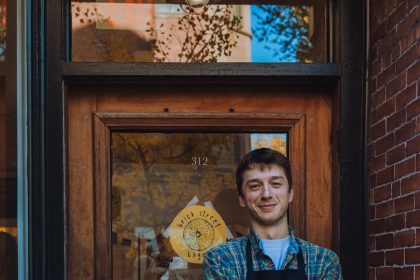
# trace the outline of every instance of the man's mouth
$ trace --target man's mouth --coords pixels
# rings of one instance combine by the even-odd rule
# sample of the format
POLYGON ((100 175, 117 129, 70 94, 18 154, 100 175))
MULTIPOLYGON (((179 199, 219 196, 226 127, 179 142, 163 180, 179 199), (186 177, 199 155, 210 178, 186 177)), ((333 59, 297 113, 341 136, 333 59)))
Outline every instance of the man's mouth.
POLYGON ((258 206, 262 211, 267 212, 271 211, 276 205, 277 204, 263 204, 258 206))

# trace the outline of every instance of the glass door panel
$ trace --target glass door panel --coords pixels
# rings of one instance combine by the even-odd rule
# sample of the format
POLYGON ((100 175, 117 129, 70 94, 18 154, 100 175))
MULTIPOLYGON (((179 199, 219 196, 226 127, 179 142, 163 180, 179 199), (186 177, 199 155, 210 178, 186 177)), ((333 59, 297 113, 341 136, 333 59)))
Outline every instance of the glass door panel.
POLYGON ((235 175, 236 165, 245 153, 260 147, 268 147, 287 154, 287 133, 168 133, 114 132, 111 137, 112 147, 112 231, 113 279, 169 279, 177 279, 182 276, 188 279, 203 279, 202 257, 205 252, 218 244, 214 224, 223 226, 228 239, 247 234, 248 223, 246 214, 238 203, 235 175), (179 219, 180 212, 187 207, 193 211, 184 217, 186 223, 181 236, 176 236, 171 225, 179 219), (215 223, 211 221, 188 216, 196 210, 192 205, 205 206, 197 213, 211 213, 220 215, 222 220, 215 223), (182 251, 183 245, 188 251, 182 251))

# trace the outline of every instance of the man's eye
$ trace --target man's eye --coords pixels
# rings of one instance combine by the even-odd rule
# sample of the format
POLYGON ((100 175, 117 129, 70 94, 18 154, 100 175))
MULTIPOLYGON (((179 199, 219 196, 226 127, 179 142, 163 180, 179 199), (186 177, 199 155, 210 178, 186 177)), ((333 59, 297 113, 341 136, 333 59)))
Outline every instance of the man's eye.
POLYGON ((253 185, 249 185, 249 189, 254 190, 258 189, 259 187, 259 185, 257 184, 253 185))
POLYGON ((271 184, 272 186, 273 187, 278 188, 282 186, 282 183, 280 182, 276 182, 271 184))

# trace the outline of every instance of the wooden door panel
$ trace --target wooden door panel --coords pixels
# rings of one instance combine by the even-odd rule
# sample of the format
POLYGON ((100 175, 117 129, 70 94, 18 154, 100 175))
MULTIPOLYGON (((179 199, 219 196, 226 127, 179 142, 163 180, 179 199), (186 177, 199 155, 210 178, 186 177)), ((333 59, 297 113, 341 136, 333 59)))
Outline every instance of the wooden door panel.
POLYGON ((210 129, 218 123, 213 121, 215 116, 235 119, 229 127, 258 127, 259 120, 261 129, 281 127, 291 129, 290 138, 290 151, 293 171, 294 185, 299 186, 298 200, 291 207, 296 209, 292 217, 302 235, 310 241, 331 248, 333 243, 332 226, 333 196, 331 163, 332 159, 330 138, 331 132, 331 99, 328 91, 322 88, 307 89, 304 95, 302 89, 269 87, 244 87, 231 85, 224 87, 210 85, 205 87, 196 85, 183 87, 182 92, 168 86, 145 85, 126 87, 77 86, 69 88, 67 97, 68 161, 68 188, 66 201, 68 217, 68 269, 69 279, 105 279, 111 276, 110 248, 109 237, 110 227, 106 220, 110 206, 107 192, 103 190, 109 187, 109 164, 106 159, 109 146, 109 132, 112 128, 159 127, 191 127, 200 123, 210 129), (300 116, 298 121, 290 121, 291 116, 300 116), (270 118, 268 113, 276 113, 276 117, 270 118), (179 122, 174 121, 174 116, 179 116, 179 122), (282 118, 280 113, 286 113, 282 118))

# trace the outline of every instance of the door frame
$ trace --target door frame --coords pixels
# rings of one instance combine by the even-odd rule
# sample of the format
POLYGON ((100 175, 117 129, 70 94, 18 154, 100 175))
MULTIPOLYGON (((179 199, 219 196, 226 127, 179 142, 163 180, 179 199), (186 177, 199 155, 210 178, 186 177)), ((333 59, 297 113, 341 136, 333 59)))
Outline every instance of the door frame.
POLYGON ((301 135, 305 135, 305 115, 300 113, 260 113, 256 114, 242 113, 152 113, 104 113, 98 112, 93 114, 94 171, 95 215, 94 219, 95 229, 95 278, 100 279, 112 279, 112 269, 111 228, 110 198, 111 184, 110 168, 111 164, 110 153, 112 131, 131 130, 137 130, 153 132, 157 131, 172 132, 204 132, 208 133, 215 132, 219 133, 226 132, 232 133, 245 132, 284 131, 285 129, 289 132, 290 153, 289 157, 300 157, 290 161, 292 170, 297 170, 293 175, 294 190, 297 201, 291 207, 291 220, 298 220, 299 224, 294 224, 295 230, 304 239, 306 235, 306 209, 305 159, 306 155, 305 148, 305 138, 301 135), (249 123, 254 124, 251 128, 249 123))
POLYGON ((330 49, 335 51, 331 57, 335 64, 290 64, 286 63, 252 64, 219 64, 169 65, 163 64, 73 63, 69 62, 70 38, 70 1, 62 0, 34 0, 29 8, 30 12, 28 39, 31 46, 30 92, 28 101, 30 105, 30 128, 29 151, 31 160, 29 166, 30 218, 31 246, 30 257, 30 279, 66 279, 66 232, 65 199, 66 173, 64 157, 67 144, 65 138, 65 88, 70 83, 102 83, 106 81, 119 84, 146 83, 163 79, 174 85, 185 82, 220 84, 238 82, 255 84, 268 82, 273 83, 306 86, 321 84, 332 86, 336 89, 335 133, 331 136, 335 147, 334 156, 339 164, 333 168, 340 172, 333 177, 340 189, 339 202, 339 224, 336 229, 339 233, 340 241, 340 253, 344 277, 350 279, 367 279, 367 184, 365 152, 365 84, 364 80, 365 66, 365 55, 358 50, 365 50, 366 18, 366 1, 330 0, 331 20, 334 24, 330 31, 331 40, 330 49))

